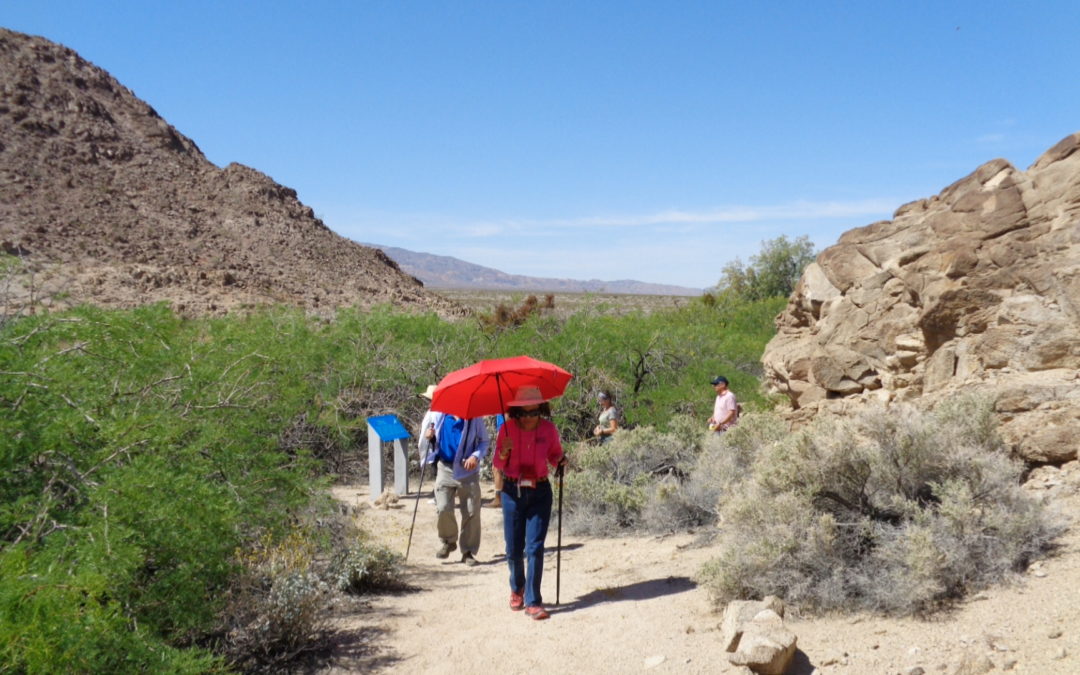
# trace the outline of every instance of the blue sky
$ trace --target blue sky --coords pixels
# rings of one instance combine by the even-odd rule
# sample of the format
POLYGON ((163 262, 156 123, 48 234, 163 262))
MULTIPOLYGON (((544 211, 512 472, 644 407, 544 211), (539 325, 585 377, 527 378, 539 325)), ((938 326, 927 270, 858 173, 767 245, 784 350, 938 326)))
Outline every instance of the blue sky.
POLYGON ((900 204, 934 194, 987 161, 1001 156, 1023 170, 1058 140, 1079 130, 1080 2, 862 2, 408 1, 117 1, 5 0, 0 6, 0 25, 63 43, 112 74, 196 143, 216 165, 247 163, 292 188, 335 231, 351 239, 447 255, 516 274, 583 279, 632 279, 702 288, 716 283, 725 262, 753 255, 767 238, 807 235, 822 249, 847 230, 889 217, 900 204))

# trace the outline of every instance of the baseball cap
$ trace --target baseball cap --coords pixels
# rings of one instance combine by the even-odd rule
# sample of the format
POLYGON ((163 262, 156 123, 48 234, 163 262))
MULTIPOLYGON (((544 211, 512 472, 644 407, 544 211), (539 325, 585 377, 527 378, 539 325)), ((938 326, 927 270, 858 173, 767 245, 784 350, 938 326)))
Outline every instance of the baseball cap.
POLYGON ((726 385, 728 384, 727 378, 723 376, 716 376, 712 378, 711 383, 714 386, 722 383, 726 385))

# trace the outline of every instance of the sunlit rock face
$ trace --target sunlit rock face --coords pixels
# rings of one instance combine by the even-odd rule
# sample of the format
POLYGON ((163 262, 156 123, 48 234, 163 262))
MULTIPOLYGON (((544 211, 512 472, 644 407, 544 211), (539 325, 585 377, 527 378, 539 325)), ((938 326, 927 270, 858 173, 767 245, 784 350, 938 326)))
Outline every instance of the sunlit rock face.
POLYGON ((928 406, 964 392, 990 393, 995 399, 1003 436, 1019 456, 1034 462, 1063 462, 1077 457, 1080 430, 1080 133, 1068 136, 1040 157, 1027 171, 1019 171, 1002 159, 991 161, 932 197, 901 206, 892 219, 849 231, 806 269, 784 312, 777 319, 778 333, 767 346, 763 359, 769 384, 789 397, 798 419, 826 410, 842 412, 867 401, 909 401, 928 406))

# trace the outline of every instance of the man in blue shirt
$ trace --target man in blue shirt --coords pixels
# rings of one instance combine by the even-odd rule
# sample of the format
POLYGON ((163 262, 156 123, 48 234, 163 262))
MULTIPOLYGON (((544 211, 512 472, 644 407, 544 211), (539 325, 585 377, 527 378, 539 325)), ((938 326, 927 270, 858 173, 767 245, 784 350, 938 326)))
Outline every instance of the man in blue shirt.
POLYGON ((422 421, 418 442, 422 465, 437 463, 435 490, 438 535, 442 543, 436 554, 438 558, 447 559, 450 553, 460 547, 463 562, 471 567, 477 564, 475 556, 479 548, 481 536, 481 491, 479 479, 479 469, 488 451, 490 440, 483 418, 466 420, 455 416, 429 410, 422 421), (455 496, 461 513, 461 525, 459 529, 454 510, 455 496))

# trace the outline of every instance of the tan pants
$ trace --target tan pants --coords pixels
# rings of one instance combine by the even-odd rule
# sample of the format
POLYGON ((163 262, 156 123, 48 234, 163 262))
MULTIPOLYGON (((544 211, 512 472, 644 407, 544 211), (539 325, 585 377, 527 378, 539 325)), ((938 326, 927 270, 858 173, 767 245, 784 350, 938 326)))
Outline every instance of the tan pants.
POLYGON ((481 491, 478 472, 460 481, 453 479, 453 468, 439 462, 435 486, 438 537, 445 543, 454 544, 456 539, 461 553, 478 554, 481 537, 481 491), (460 530, 453 510, 456 496, 461 517, 461 525, 460 530))

